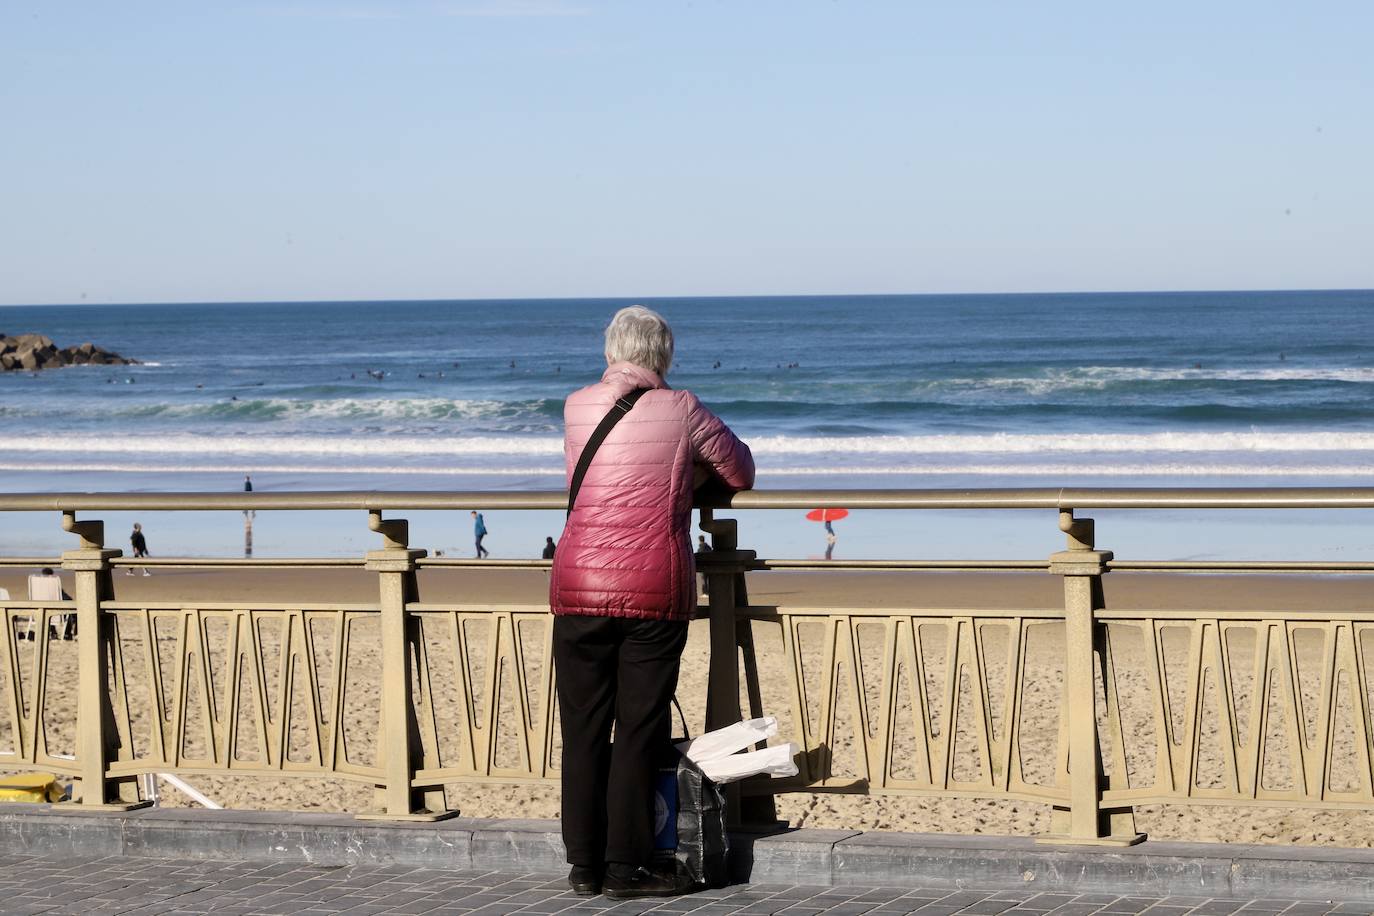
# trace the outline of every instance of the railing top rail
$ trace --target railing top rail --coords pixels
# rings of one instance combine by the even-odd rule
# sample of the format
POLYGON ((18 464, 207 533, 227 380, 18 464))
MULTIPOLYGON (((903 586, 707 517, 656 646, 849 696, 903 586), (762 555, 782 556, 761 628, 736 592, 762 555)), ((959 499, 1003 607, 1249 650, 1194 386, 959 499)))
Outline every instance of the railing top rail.
MULTIPOLYGON (((1048 488, 900 489, 770 489, 746 491, 710 505, 715 508, 754 509, 809 509, 823 504, 863 509, 1230 509, 1374 508, 1374 487, 1095 488, 1048 488)), ((0 511, 86 511, 327 510, 452 510, 476 508, 491 510, 565 509, 565 491, 361 491, 121 493, 117 492, 0 494, 0 511)))

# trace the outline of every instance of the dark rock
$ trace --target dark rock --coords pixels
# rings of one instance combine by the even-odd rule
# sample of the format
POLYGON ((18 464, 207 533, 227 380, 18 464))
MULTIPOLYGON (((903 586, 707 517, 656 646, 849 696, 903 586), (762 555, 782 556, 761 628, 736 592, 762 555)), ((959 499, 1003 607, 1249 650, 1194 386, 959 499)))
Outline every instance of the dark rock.
POLYGON ((35 371, 41 369, 84 364, 119 365, 138 364, 138 360, 123 357, 116 353, 105 350, 89 342, 76 346, 59 349, 50 338, 39 334, 24 334, 12 336, 0 333, 0 371, 35 371))

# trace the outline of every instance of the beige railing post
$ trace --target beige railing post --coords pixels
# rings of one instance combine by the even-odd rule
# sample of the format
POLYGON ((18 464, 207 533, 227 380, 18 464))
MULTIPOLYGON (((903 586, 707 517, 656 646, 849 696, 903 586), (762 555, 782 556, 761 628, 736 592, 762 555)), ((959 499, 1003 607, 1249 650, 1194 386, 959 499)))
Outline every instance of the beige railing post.
POLYGON ((705 728, 709 731, 740 721, 742 717, 739 702, 739 673, 735 610, 736 604, 736 584, 737 521, 729 519, 713 519, 710 510, 702 510, 701 528, 712 534, 712 551, 703 570, 707 585, 710 628, 708 687, 705 728))
POLYGON ((1094 520, 1074 517, 1072 508, 1059 510, 1059 528, 1066 533, 1069 549, 1050 555, 1050 573, 1063 576, 1065 593, 1065 700, 1063 713, 1067 718, 1069 807, 1055 807, 1052 818, 1051 835, 1039 839, 1046 842, 1104 845, 1131 845, 1145 838, 1135 830, 1133 813, 1130 808, 1111 810, 1100 807, 1105 780, 1097 718, 1094 658, 1103 654, 1105 635, 1095 613, 1105 607, 1102 579, 1113 552, 1094 549, 1094 520))
MULTIPOLYGON (((710 648, 705 729, 709 731, 741 721, 739 669, 742 650, 751 716, 763 716, 760 686, 750 621, 737 616, 737 609, 748 605, 745 572, 757 556, 755 551, 738 549, 738 522, 732 519, 715 519, 711 509, 702 507, 700 527, 712 535, 712 549, 705 559, 703 571, 708 587, 710 622, 710 648)), ((741 795, 739 783, 728 785, 729 821, 733 826, 771 828, 778 822, 772 794, 741 795)))
MULTIPOLYGON (((152 804, 138 799, 136 776, 114 779, 107 777, 108 764, 115 759, 132 756, 132 749, 121 747, 108 680, 110 655, 115 637, 113 622, 102 612, 101 602, 113 599, 113 582, 109 560, 122 555, 121 550, 104 548, 104 522, 96 520, 76 521, 74 511, 65 511, 62 520, 62 528, 80 538, 80 548, 62 553, 62 568, 74 572, 74 597, 77 607, 78 675, 77 734, 76 754, 80 770, 81 798, 76 810, 127 810, 152 804)), ((46 628, 46 618, 37 623, 46 628)))
MULTIPOLYGON (((419 599, 415 564, 427 551, 408 547, 408 521, 401 519, 383 519, 379 509, 369 513, 369 528, 383 537, 383 548, 366 553, 365 568, 379 574, 381 655, 382 660, 379 747, 384 783, 378 788, 382 811, 357 816, 370 819, 432 821, 456 815, 458 811, 448 811, 443 789, 415 790, 412 785, 416 770, 426 764, 412 691, 420 638, 418 621, 408 616, 406 605, 419 599)), ((428 750, 430 757, 437 755, 437 747, 428 750)), ((420 669, 419 676, 427 679, 428 672, 420 669)))

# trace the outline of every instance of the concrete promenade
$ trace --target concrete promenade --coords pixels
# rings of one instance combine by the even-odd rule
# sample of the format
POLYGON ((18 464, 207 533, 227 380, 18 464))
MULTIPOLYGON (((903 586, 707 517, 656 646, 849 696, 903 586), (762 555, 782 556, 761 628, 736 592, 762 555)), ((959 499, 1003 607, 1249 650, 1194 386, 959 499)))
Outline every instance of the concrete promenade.
POLYGON ((1186 896, 1152 897, 1123 893, 1076 894, 872 886, 773 884, 738 885, 665 900, 614 901, 604 897, 580 898, 571 894, 560 876, 391 865, 321 865, 159 858, 112 857, 99 859, 0 855, 0 913, 9 914, 95 914, 263 916, 334 914, 466 914, 484 916, 515 914, 695 914, 699 916, 865 916, 936 916, 1018 914, 1041 916, 1128 916, 1141 913, 1150 916, 1318 916, 1374 913, 1374 904, 1186 896))
POLYGON ((69 805, 0 804, 0 913, 193 913, 543 913, 596 911, 725 914, 900 914, 993 916, 1002 912, 1176 916, 1222 916, 1233 913, 1311 915, 1330 912, 1374 914, 1374 850, 1149 842, 1128 848, 1050 845, 1026 838, 811 830, 733 836, 733 886, 664 902, 574 898, 562 883, 566 870, 556 821, 453 819, 433 823, 361 821, 348 816, 281 812, 154 808, 122 813, 79 812, 69 805))

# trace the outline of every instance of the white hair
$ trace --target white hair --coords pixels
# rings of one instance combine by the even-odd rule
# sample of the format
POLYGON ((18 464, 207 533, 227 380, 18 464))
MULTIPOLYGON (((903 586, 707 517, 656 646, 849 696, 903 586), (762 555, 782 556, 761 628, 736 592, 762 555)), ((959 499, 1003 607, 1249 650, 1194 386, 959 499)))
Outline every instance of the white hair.
POLYGON ((627 361, 657 373, 661 377, 665 377, 672 363, 674 351, 673 333, 667 321, 659 314, 645 307, 636 305, 624 308, 617 312, 605 330, 605 355, 608 363, 627 361))

